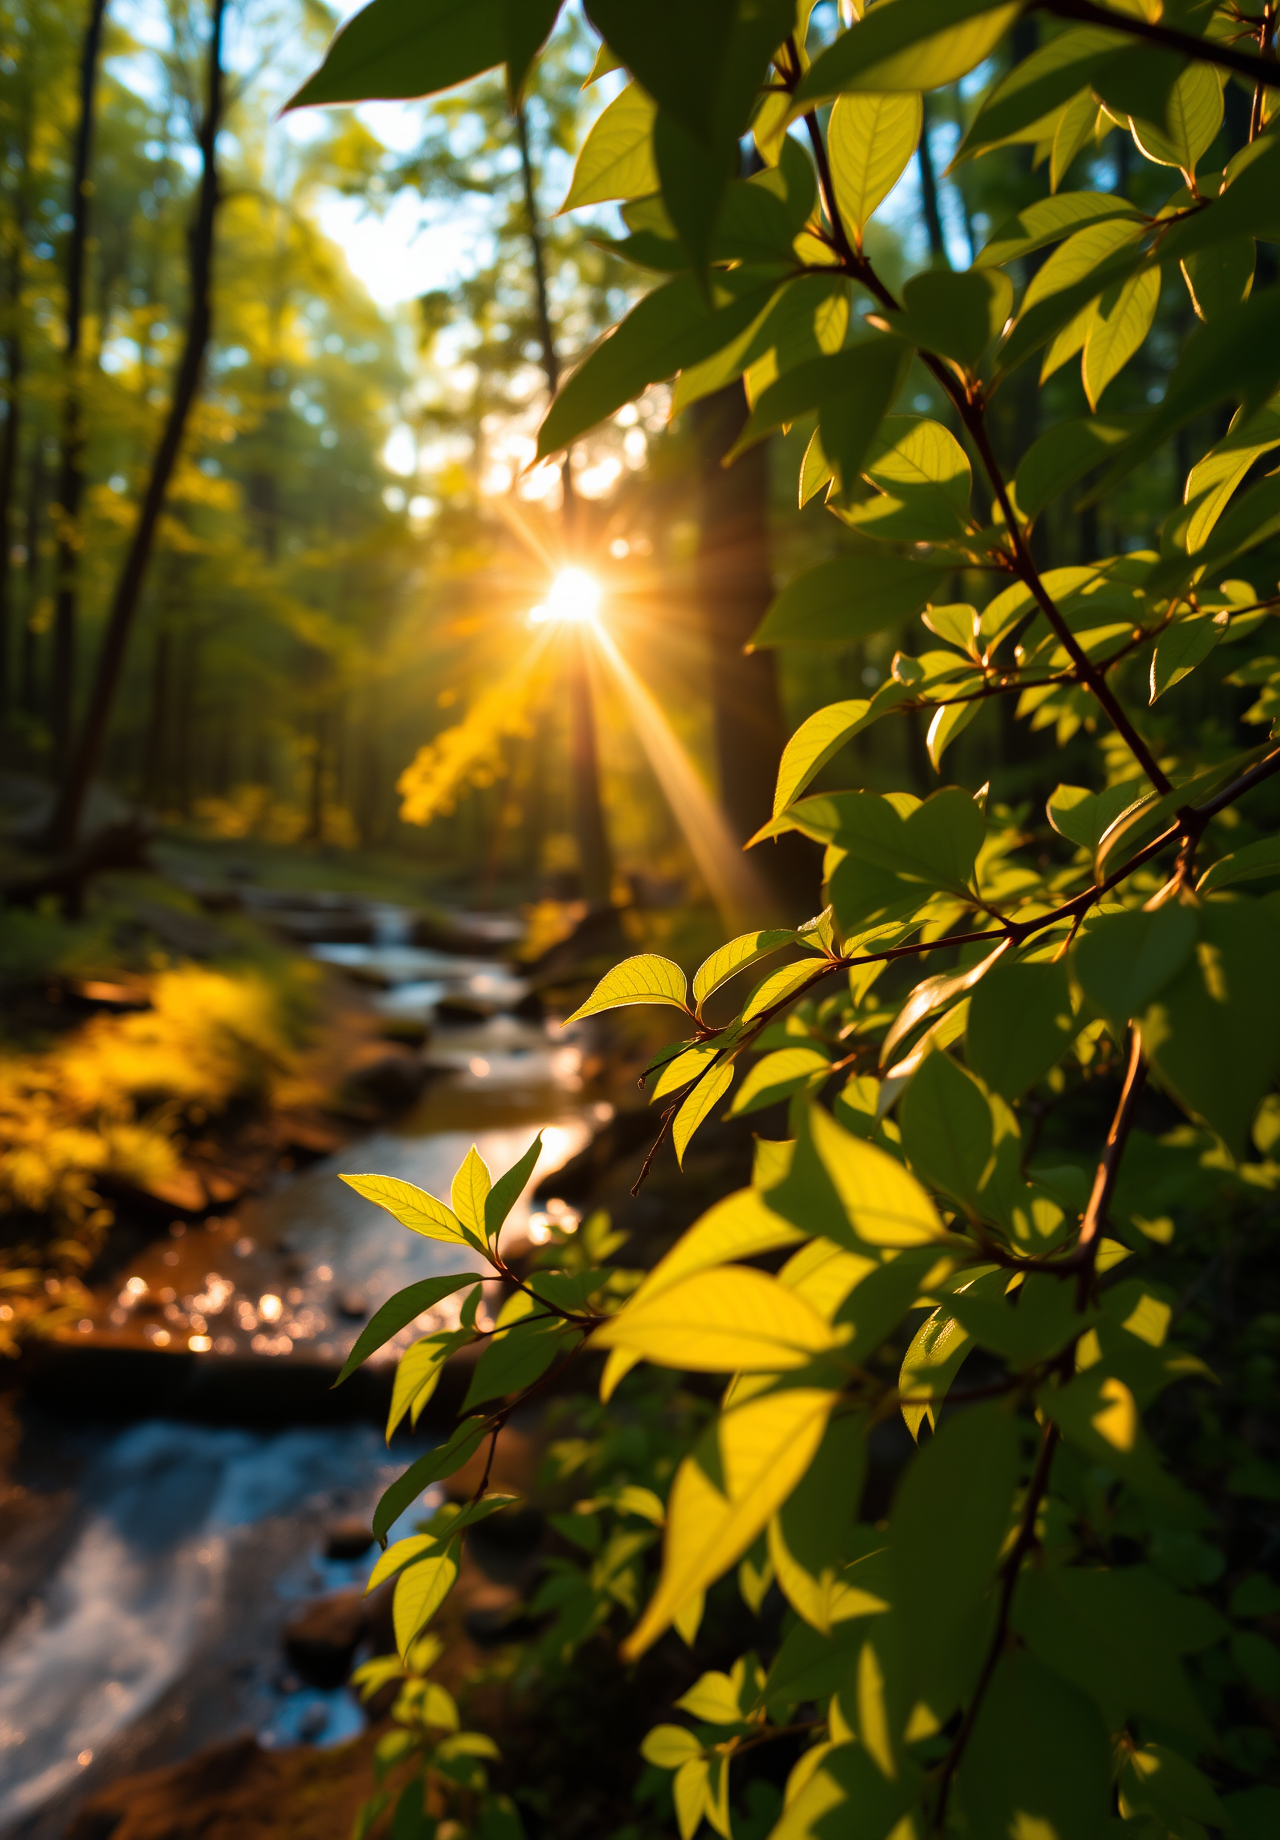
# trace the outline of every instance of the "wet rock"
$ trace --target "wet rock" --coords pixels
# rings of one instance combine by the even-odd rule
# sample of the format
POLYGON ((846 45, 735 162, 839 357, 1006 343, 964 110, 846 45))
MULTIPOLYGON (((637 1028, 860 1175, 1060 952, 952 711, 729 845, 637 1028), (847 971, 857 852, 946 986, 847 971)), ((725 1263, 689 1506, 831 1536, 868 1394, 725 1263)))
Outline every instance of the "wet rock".
POLYGON ((373 1543, 373 1533, 368 1523, 358 1517, 347 1517, 330 1523, 325 1534, 325 1558, 337 1561, 351 1561, 361 1558, 373 1543))
POLYGON ((178 1764, 121 1779, 95 1794, 81 1807, 68 1827, 66 1840, 274 1840, 286 1830, 291 1840, 348 1840, 356 1811, 370 1789, 372 1734, 352 1745, 317 1752, 301 1748, 267 1752, 250 1737, 211 1747, 178 1764))
POLYGON ((368 1610, 362 1591, 353 1588, 331 1594, 308 1605, 286 1624, 282 1634, 284 1652, 290 1664, 307 1684, 324 1690, 342 1686, 350 1674, 356 1650, 368 1629, 368 1610))
POLYGON ((427 1069, 419 1056, 408 1052, 388 1052, 368 1062, 349 1076, 343 1095, 357 1104, 371 1104, 384 1111, 394 1111, 406 1108, 419 1097, 428 1077, 427 1069))

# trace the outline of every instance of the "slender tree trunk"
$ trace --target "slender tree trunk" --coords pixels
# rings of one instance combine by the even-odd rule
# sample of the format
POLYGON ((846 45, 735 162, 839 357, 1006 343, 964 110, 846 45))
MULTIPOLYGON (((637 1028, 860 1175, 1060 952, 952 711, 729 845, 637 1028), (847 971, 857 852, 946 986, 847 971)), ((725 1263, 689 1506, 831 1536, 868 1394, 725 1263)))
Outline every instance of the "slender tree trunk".
MULTIPOLYGON (((743 385, 736 382, 696 402, 690 410, 697 458, 700 504, 699 537, 695 568, 696 595, 710 646, 715 751, 721 803, 733 832, 743 844, 771 815, 776 775, 785 737, 773 654, 744 652, 773 597, 769 534, 769 443, 756 444, 726 469, 722 463, 744 426, 749 411, 743 385)), ((807 909, 818 892, 814 852, 797 836, 760 849, 756 861, 790 909, 807 909)))
POLYGON ((931 122, 929 100, 926 95, 922 98, 923 110, 922 129, 918 149, 918 159, 922 206, 931 258, 935 264, 946 264, 945 239, 940 214, 938 187, 929 135, 931 122))
MULTIPOLYGON (((580 625, 565 635, 568 648, 567 686, 570 723, 571 806, 579 853, 582 894, 590 906, 608 906, 612 899, 612 860, 601 799, 597 734, 588 665, 587 634, 580 625)), ((515 113, 535 285, 535 301, 544 368, 550 396, 557 392, 560 372, 550 313, 545 261, 525 112, 521 104, 515 113)), ((566 551, 572 554, 577 536, 578 506, 574 492, 570 458, 567 454, 562 467, 563 516, 566 551)))
POLYGON ((28 485, 24 535, 25 561, 25 585, 20 653, 19 698, 23 712, 34 720, 39 715, 42 705, 39 677, 39 636, 35 623, 38 612, 41 568, 41 515, 44 486, 43 444, 38 434, 31 441, 28 468, 28 485))
POLYGON ((161 802, 166 762, 166 720, 170 705, 170 687, 172 641, 169 625, 166 618, 157 631, 154 646, 150 705, 142 767, 140 793, 145 802, 161 802))
POLYGON ((61 788, 46 840, 52 849, 68 848, 76 839, 90 782, 99 764, 154 541, 191 410, 199 394, 205 354, 212 332, 213 290, 212 277, 218 194, 216 141, 223 108, 222 39, 226 0, 212 0, 206 105, 200 132, 201 178, 196 211, 190 234, 190 305, 187 335, 166 423, 155 456, 139 516, 113 597, 83 724, 61 788))
MULTIPOLYGON (((0 445, 0 727, 7 723, 12 703, 12 676, 11 563, 13 511, 17 487, 20 448, 22 341, 13 325, 6 341, 6 417, 0 445)), ((11 291, 11 311, 16 312, 16 296, 19 290, 16 282, 11 291)))
POLYGON ((67 248, 65 341, 60 466, 56 518, 57 535, 56 580, 50 696, 50 722, 53 739, 55 771, 65 763, 72 735, 76 669, 77 581, 81 543, 79 523, 84 481, 84 441, 81 355, 96 88, 106 0, 91 0, 82 51, 80 70, 80 108, 73 157, 71 204, 72 225, 67 248))

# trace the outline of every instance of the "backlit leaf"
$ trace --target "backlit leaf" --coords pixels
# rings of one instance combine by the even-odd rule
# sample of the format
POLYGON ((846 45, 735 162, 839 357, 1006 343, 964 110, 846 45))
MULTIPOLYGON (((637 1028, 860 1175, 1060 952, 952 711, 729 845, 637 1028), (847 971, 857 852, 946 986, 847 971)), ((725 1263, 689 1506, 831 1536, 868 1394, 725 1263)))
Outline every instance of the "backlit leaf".
POLYGON ((415 1639, 429 1623, 445 1600, 457 1576, 458 1566, 456 1558, 450 1550, 426 1558, 408 1567, 397 1580, 393 1602, 393 1616, 397 1648, 402 1660, 415 1639))
POLYGON ((588 1000, 568 1018, 568 1023, 607 1009, 638 1004, 660 1004, 688 1010, 685 973, 672 961, 655 954, 641 954, 625 960, 602 978, 588 1000))
POLYGON ((785 944, 795 942, 795 933, 787 929, 768 929, 741 935, 715 951, 705 960, 695 975, 692 988, 694 1003, 700 1014, 705 999, 738 972, 785 944))
POLYGON ((1280 837, 1267 837, 1242 847, 1221 858, 1205 871, 1197 885, 1197 892, 1202 894, 1247 879, 1280 874, 1280 837))
POLYGON ((753 648, 784 644, 847 644, 868 636, 914 614, 939 593, 949 570, 886 554, 865 554, 834 557, 795 577, 773 603, 751 641, 753 648))
POLYGON ((1017 6, 1007 5, 991 9, 987 0, 907 0, 899 16, 889 7, 873 8, 855 29, 841 34, 815 61, 794 94, 797 113, 801 105, 853 91, 917 91, 936 88, 959 79, 988 56, 1017 18, 1017 6))
POLYGON ((629 1349, 660 1365, 710 1372, 778 1372, 805 1365, 812 1356, 837 1345, 841 1338, 806 1302, 763 1273, 740 1265, 700 1272, 638 1298, 595 1331, 592 1347, 629 1349))
POLYGON ((777 1102, 811 1083, 818 1083, 831 1068, 828 1056, 813 1048, 797 1047, 777 1051, 765 1056, 754 1064, 736 1094, 730 1110, 730 1116, 743 1115, 777 1102))
POLYGON ((595 121, 579 153, 562 211, 609 200, 644 197, 658 190, 659 181, 651 144, 656 109, 654 103, 636 83, 628 84, 595 121))
POLYGON ((857 1238, 868 1245, 900 1248, 921 1245, 942 1236, 944 1230, 936 1211, 924 1189, 904 1167, 885 1152, 847 1132, 819 1106, 811 1107, 810 1120, 815 1148, 857 1238))
POLYGON ((914 1169, 963 1203, 975 1203, 979 1181, 991 1153, 992 1125, 989 1103, 975 1081, 943 1052, 930 1053, 913 1076, 900 1103, 898 1115, 904 1149, 914 1169))
POLYGON ((735 1071, 734 1062, 726 1058, 700 1078, 681 1105, 672 1126, 672 1139, 678 1161, 682 1167, 684 1154, 693 1135, 713 1110, 733 1082, 735 1071))
POLYGON ((795 1243, 804 1237, 801 1231, 769 1208, 755 1189, 743 1188, 719 1201, 684 1233, 668 1254, 650 1271, 630 1302, 630 1309, 695 1272, 795 1243))
POLYGON ((847 226, 859 234, 902 174, 916 149, 924 117, 921 96, 908 92, 886 94, 863 93, 840 96, 831 113, 828 130, 828 151, 837 203, 847 226))
POLYGON ((420 1280, 397 1293, 376 1311, 360 1333, 335 1383, 340 1384, 373 1352, 390 1340, 417 1317, 432 1309, 445 1297, 464 1287, 478 1282, 479 1273, 469 1272, 420 1280))
POLYGON ((483 1215, 485 1235, 492 1243, 535 1172, 542 1149, 542 1135, 540 1131, 524 1155, 493 1184, 483 1200, 483 1215))
POLYGON ((1153 323, 1160 293, 1160 270, 1149 267, 1104 293, 1090 322, 1085 341, 1082 373, 1087 397, 1094 409, 1107 386, 1142 345, 1153 323))
POLYGON ((360 1175, 342 1174, 339 1178, 365 1198, 384 1208, 403 1225, 425 1237, 465 1243, 466 1236, 463 1225, 452 1211, 441 1202, 415 1185, 397 1178, 372 1174, 360 1175))
POLYGON ((970 1064, 989 1088, 1012 1102, 1050 1071, 1067 1049, 1076 1030, 1068 970, 1065 963, 1004 961, 979 984, 971 999, 966 1034, 966 1051, 970 1064))
POLYGON ((640 1622, 621 1650, 626 1659, 635 1659, 654 1642, 685 1603, 721 1576, 749 1547, 807 1469, 818 1448, 837 1394, 811 1388, 792 1388, 769 1393, 723 1413, 706 1432, 696 1452, 681 1463, 669 1497, 663 1568, 658 1587, 640 1622))
POLYGON ((485 1236, 485 1204, 491 1188, 491 1174, 474 1144, 455 1175, 452 1186, 451 1199, 454 1212, 465 1229, 474 1237, 483 1240, 485 1236))

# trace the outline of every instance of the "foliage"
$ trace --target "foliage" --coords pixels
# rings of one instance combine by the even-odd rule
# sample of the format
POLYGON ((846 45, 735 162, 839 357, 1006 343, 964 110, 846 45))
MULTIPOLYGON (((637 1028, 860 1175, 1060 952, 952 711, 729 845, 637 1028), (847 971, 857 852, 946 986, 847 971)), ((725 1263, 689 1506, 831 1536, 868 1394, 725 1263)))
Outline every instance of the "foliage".
POLYGON ((182 1176, 182 1128, 221 1112, 234 1101, 283 1101, 297 1091, 295 1021, 307 998, 295 972, 283 982, 254 969, 214 969, 191 965, 157 972, 149 980, 148 1005, 128 1014, 99 1016, 43 1051, 0 1055, 0 1225, 5 1245, 0 1353, 15 1354, 23 1340, 55 1331, 84 1312, 85 1300, 78 1278, 93 1261, 116 1214, 102 1188, 132 1188, 164 1199, 182 1176))
MULTIPOLYGON (((1274 1586, 1223 1591, 1222 1511, 1162 1449, 1179 1396, 1213 1379, 1177 1331, 1180 1297, 1164 1282, 1165 1197, 1194 1170, 1214 1170, 1237 1207, 1275 1190, 1274 1095, 1280 1048, 1280 896, 1248 884, 1274 876, 1275 664, 1262 634, 1275 607, 1276 480, 1264 473, 1280 384, 1280 297, 1270 245, 1280 230, 1273 29, 1225 7, 1179 8, 1176 24, 1065 0, 1028 13, 978 0, 882 0, 824 37, 794 0, 643 7, 588 0, 587 14, 651 106, 650 159, 609 157, 627 180, 628 250, 658 281, 563 385, 539 437, 549 456, 655 381, 680 372, 678 401, 743 376, 755 435, 799 423, 811 430, 800 479, 850 533, 835 556, 787 585, 756 643, 834 647, 922 620, 930 638, 894 656, 890 694, 828 711, 790 755, 767 836, 796 829, 823 846, 827 909, 805 929, 721 948, 689 989, 678 965, 648 954, 608 974, 584 1010, 652 1001, 684 1010, 690 1039, 651 1070, 679 1153, 755 1054, 738 1109, 790 1095, 788 1139, 759 1142, 753 1185, 717 1203, 626 1298, 604 1270, 518 1280, 495 1253, 474 1153, 455 1184, 454 1206, 383 1193, 407 1224, 465 1241, 514 1284, 463 1410, 502 1398, 392 1487, 378 1524, 468 1455, 584 1339, 604 1354, 603 1396, 639 1363, 729 1377, 717 1413, 681 1462, 665 1498, 663 1570, 621 1654, 633 1661, 674 1626, 692 1640, 708 1589, 746 1558, 753 1592, 764 1556, 792 1615, 775 1653, 708 1674, 644 1751, 670 1777, 680 1834, 733 1831, 733 1806, 761 1748, 802 1744, 772 1836, 1054 1838, 1273 1832, 1280 1801, 1272 1740, 1244 1740, 1236 1710, 1274 1700, 1280 1659, 1248 1619, 1274 1586), (1049 179, 962 273, 938 265, 891 289, 867 252, 862 223, 912 154, 919 112, 891 101, 959 82, 996 58, 962 154, 1028 144, 1049 179), (1073 774, 1038 810, 964 787, 808 792, 814 772, 855 725, 913 712, 936 774, 962 731, 992 705, 1072 751, 1073 774), (1100 555, 1088 510, 1155 469, 1170 441, 1181 478, 1139 547, 1100 555), (1032 392, 1024 365, 1038 355, 1042 385, 1072 364, 1081 380, 1069 412, 1033 440, 994 401, 1032 392), (1100 412, 1172 293, 1164 385, 1120 416, 1100 412), (1142 159, 1130 188, 1069 189, 1076 159, 1117 131, 1142 159), (866 1473, 898 1423, 907 1429, 891 1500, 876 1506, 866 1473), (750 966, 749 993, 726 1022, 704 1007, 715 986, 750 966), (1050 1164, 1054 1119, 1093 1118, 1092 1141, 1050 1164), (1180 716, 1212 676, 1219 721, 1180 716), (1246 106, 1225 130, 1223 84, 1240 80, 1246 106), (735 177, 748 130, 762 169, 735 177), (939 414, 908 413, 923 385, 939 414)), ((329 50, 325 94, 363 94, 353 46, 398 21, 405 83, 426 94, 505 58, 517 89, 527 48, 503 37, 514 11, 374 4, 329 50)), ((434 1595, 404 1581, 406 1643, 434 1595)), ((403 1579, 443 1561, 406 1541, 403 1579)))

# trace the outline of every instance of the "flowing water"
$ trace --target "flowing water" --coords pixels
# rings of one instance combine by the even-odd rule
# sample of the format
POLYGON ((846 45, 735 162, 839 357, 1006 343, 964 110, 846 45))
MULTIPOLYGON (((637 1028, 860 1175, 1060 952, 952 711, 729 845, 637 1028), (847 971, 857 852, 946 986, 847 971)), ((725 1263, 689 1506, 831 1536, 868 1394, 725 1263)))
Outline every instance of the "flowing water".
MULTIPOLYGON (((346 1688, 324 1693, 291 1679, 278 1647, 280 1626, 305 1600, 364 1580, 373 1561, 324 1558, 325 1527, 337 1516, 369 1516, 380 1492, 422 1445, 398 1442, 393 1460, 374 1426, 220 1428, 150 1419, 121 1428, 61 1423, 29 1424, 25 1481, 36 1498, 58 1503, 48 1564, 21 1590, 0 1558, 0 1586, 8 1585, 9 1620, 0 1643, 0 1833, 57 1834, 74 1802, 94 1785, 248 1729, 264 1743, 338 1743, 361 1729, 362 1715, 346 1688)), ((307 1170, 237 1214, 147 1250, 120 1294, 109 1322, 136 1328, 149 1308, 146 1339, 159 1349, 185 1345, 211 1363, 231 1354, 260 1356, 265 1387, 278 1362, 342 1358, 368 1312, 410 1280, 473 1263, 454 1247, 407 1232, 336 1178, 347 1170, 394 1174, 446 1197, 453 1174, 473 1140, 496 1175, 521 1156, 540 1127, 545 1148, 535 1182, 579 1150, 609 1108, 583 1104, 578 1051, 544 1027, 503 1013, 525 988, 494 963, 419 952, 409 945, 401 909, 377 912, 372 946, 317 946, 316 955, 379 980, 384 1011, 428 1017, 442 994, 465 992, 478 1014, 454 1027, 435 1027, 425 1054, 438 1073, 415 1111, 307 1170)), ((525 1194, 508 1228, 514 1238, 543 1235, 525 1194)), ((386 1357, 428 1325, 425 1317, 398 1337, 386 1357)))

